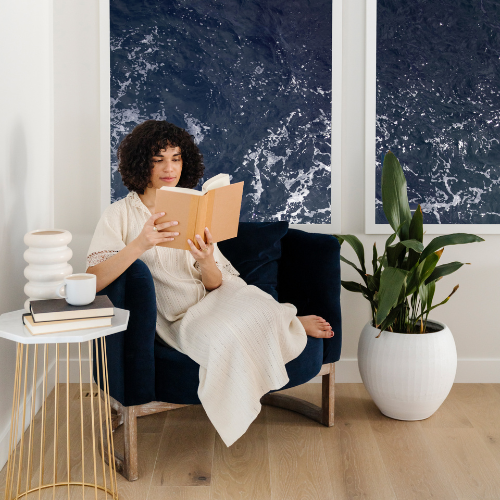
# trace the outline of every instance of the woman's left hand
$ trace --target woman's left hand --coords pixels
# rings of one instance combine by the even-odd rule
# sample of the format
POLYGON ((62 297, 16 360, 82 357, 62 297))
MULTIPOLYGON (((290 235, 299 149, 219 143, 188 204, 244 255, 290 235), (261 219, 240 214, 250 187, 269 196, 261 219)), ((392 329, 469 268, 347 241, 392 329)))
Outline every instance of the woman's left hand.
POLYGON ((197 241, 200 246, 200 249, 196 248, 195 244, 189 238, 187 241, 191 248, 190 251, 195 260, 199 262, 200 266, 213 261, 214 246, 212 241, 212 237, 208 229, 209 228, 205 228, 207 243, 204 242, 203 238, 199 235, 195 236, 197 241))

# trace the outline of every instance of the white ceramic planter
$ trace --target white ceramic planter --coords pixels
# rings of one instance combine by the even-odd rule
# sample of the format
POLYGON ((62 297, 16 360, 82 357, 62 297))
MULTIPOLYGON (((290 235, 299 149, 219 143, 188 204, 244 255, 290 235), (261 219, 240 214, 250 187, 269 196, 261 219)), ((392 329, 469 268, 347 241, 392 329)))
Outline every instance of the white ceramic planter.
POLYGON ((72 256, 72 250, 67 246, 73 237, 68 230, 54 230, 38 230, 27 233, 24 237, 24 243, 29 247, 24 253, 24 259, 29 264, 24 271, 25 277, 29 280, 24 289, 25 294, 30 298, 24 303, 24 308, 29 312, 29 300, 36 300, 58 298, 56 291, 63 283, 65 277, 73 273, 73 268, 68 262, 72 256))
POLYGON ((385 331, 377 338, 380 330, 375 328, 369 323, 363 328, 358 345, 358 365, 364 385, 381 412, 388 417, 400 420, 421 420, 430 417, 441 405, 451 390, 455 377, 457 365, 457 353, 452 333, 446 325, 430 320, 427 325, 442 329, 436 332, 424 334, 404 334, 385 331))

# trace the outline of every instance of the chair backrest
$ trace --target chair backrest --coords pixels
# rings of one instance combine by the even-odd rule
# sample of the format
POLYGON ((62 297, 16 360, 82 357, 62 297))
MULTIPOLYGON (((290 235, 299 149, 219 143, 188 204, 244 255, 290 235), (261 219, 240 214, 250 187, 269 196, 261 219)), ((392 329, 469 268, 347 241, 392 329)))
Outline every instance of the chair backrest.
POLYGON ((277 221, 275 222, 240 222, 237 237, 232 239, 223 241, 218 243, 219 249, 239 272, 241 277, 247 284, 257 286, 278 300, 278 263, 281 256, 281 240, 286 234, 288 230, 288 221, 277 221))

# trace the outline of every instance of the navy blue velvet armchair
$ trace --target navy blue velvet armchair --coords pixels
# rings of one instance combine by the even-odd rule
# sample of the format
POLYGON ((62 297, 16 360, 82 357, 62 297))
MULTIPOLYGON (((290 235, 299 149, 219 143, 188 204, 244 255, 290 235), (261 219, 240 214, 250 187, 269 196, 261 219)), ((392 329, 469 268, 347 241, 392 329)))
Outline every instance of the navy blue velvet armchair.
MULTIPOLYGON (((300 356, 285 365, 290 381, 281 390, 306 383, 318 375, 322 376, 322 408, 302 400, 270 391, 260 402, 299 412, 327 426, 333 426, 334 404, 334 364, 340 357, 342 335, 340 301, 340 245, 333 236, 289 229, 286 222, 271 223, 240 223, 238 237, 218 244, 223 254, 229 259, 245 281, 273 294, 278 301, 291 303, 296 306, 300 316, 314 314, 326 318, 336 335, 327 339, 308 337, 306 347, 300 356)), ((138 259, 118 278, 99 293, 108 295, 115 306, 130 310, 128 330, 106 337, 110 395, 114 416, 114 429, 124 423, 125 441, 125 456, 115 455, 117 470, 129 480, 137 480, 137 417, 200 403, 197 393, 199 365, 185 355, 156 339, 156 301, 153 281, 149 269, 138 259)))

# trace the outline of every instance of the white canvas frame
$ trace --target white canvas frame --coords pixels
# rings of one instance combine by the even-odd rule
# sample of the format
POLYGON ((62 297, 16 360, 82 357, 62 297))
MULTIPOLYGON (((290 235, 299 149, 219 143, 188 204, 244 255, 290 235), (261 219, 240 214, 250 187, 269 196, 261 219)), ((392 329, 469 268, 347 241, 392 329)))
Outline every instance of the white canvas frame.
MULTIPOLYGON (((332 218, 330 224, 290 224, 290 227, 310 232, 329 234, 336 234, 341 233, 341 114, 342 80, 342 0, 332 0, 332 81, 331 160, 331 206, 332 218)), ((99 0, 100 18, 100 154, 101 176, 101 214, 110 203, 110 190, 111 186, 110 175, 110 48, 109 44, 110 32, 110 13, 109 0, 99 0)))
MULTIPOLYGON (((366 0, 366 29, 365 92, 365 233, 370 234, 392 234, 393 230, 389 224, 375 224, 375 193, 376 173, 375 169, 376 127, 376 47, 377 0, 366 0)), ((500 234, 500 224, 426 224, 424 219, 424 230, 429 234, 471 233, 476 234, 500 234)))

